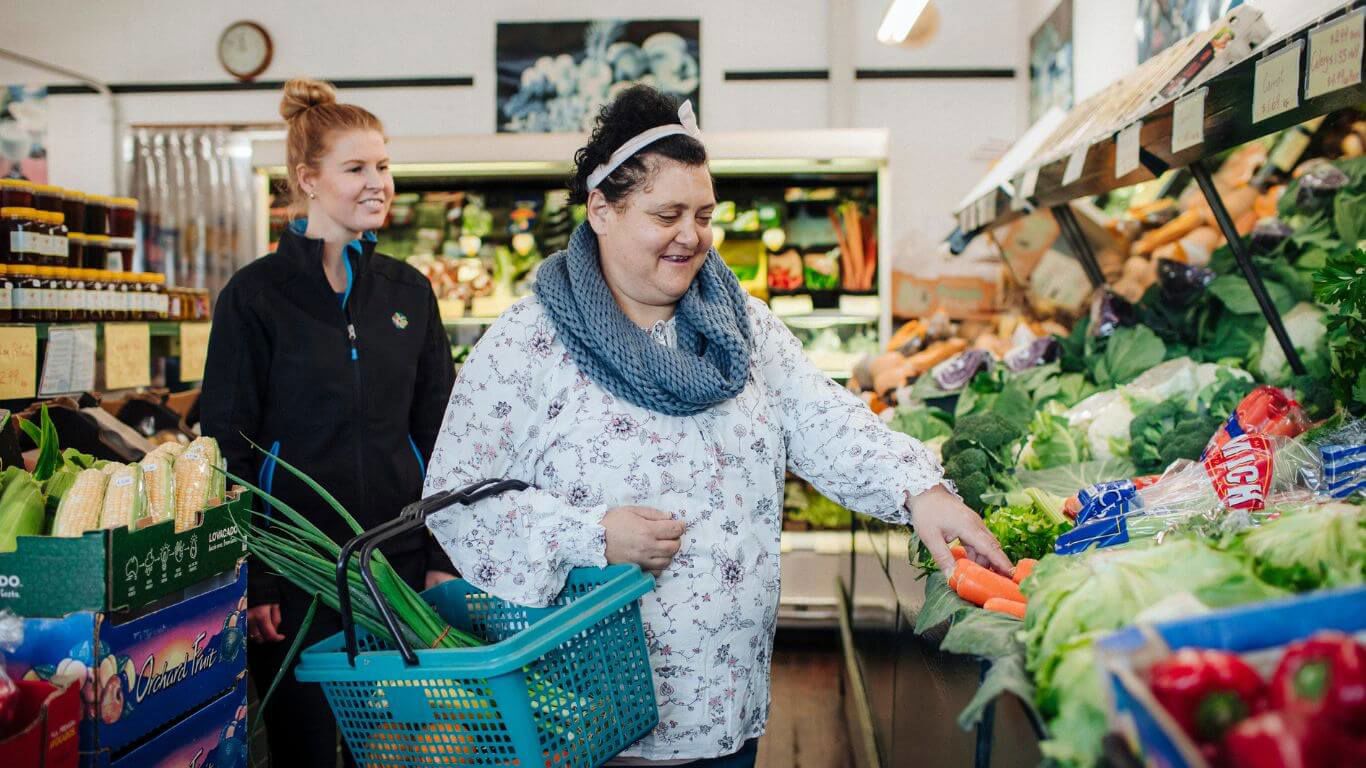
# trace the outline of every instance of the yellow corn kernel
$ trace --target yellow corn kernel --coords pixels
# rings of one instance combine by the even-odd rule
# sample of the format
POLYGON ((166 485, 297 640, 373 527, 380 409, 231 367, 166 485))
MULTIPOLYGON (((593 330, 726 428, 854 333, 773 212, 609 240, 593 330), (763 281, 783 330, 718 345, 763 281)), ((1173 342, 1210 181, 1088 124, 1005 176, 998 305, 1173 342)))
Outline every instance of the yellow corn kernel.
POLYGON ((209 506, 212 481, 210 463, 200 454, 187 454, 176 460, 174 467, 174 480, 175 506, 174 515, 176 532, 187 530, 198 524, 198 514, 209 506))
POLYGON ((104 497, 100 522, 101 528, 134 527, 145 517, 146 500, 143 488, 142 468, 134 463, 133 465, 119 465, 117 469, 110 474, 104 497))
POLYGON ((101 470, 89 469, 80 472, 71 486, 62 497, 55 516, 52 532, 54 536, 77 537, 88 531, 99 527, 105 489, 108 478, 101 470))

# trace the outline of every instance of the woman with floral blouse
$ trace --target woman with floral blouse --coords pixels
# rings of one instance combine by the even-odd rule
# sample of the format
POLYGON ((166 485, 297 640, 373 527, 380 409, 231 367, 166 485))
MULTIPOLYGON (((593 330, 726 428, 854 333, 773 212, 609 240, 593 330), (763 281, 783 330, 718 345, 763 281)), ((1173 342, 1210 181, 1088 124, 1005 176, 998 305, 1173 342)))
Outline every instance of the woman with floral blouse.
POLYGON ((658 578, 641 607, 660 712, 660 725, 611 764, 615 765, 751 766, 769 712, 769 669, 779 597, 779 551, 785 471, 791 470, 836 501, 858 512, 916 528, 942 568, 953 568, 947 542, 960 538, 974 559, 1005 573, 1011 565, 978 517, 945 484, 939 463, 920 442, 890 430, 858 400, 809 364, 798 341, 762 302, 749 298, 712 248, 711 219, 716 203, 705 151, 691 109, 641 85, 626 91, 604 109, 589 143, 577 153, 571 199, 587 204, 587 221, 574 232, 568 249, 548 259, 538 272, 535 292, 503 314, 478 344, 457 380, 432 457, 424 495, 487 478, 516 478, 534 487, 432 515, 428 525, 467 581, 508 601, 544 606, 559 593, 570 568, 634 562, 658 578))

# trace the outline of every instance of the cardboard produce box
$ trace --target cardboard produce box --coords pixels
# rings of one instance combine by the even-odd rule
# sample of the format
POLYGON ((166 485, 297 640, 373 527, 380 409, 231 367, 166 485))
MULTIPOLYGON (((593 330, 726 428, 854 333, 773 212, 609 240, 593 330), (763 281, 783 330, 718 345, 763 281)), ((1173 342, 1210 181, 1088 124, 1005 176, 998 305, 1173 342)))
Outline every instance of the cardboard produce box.
POLYGON ((81 768, 247 768, 248 762, 246 682, 243 676, 234 687, 148 741, 122 754, 115 754, 109 750, 81 753, 80 760, 81 768))
POLYGON ((74 680, 63 687, 41 680, 17 680, 20 693, 19 722, 28 722, 26 727, 4 739, 0 739, 0 765, 30 768, 75 768, 78 763, 78 747, 77 734, 82 711, 81 685, 74 680))
POLYGON ((246 554, 246 546, 238 534, 236 520, 249 521, 252 499, 250 492, 240 492, 221 505, 204 511, 200 525, 177 534, 171 520, 134 531, 124 528, 94 531, 79 537, 19 536, 16 551, 0 553, 0 609, 10 609, 19 616, 57 618, 79 611, 133 611, 220 573, 230 572, 246 554))
POLYGON ((106 612, 82 611, 60 619, 25 619, 23 645, 7 657, 7 669, 15 679, 47 680, 60 685, 80 681, 83 710, 80 731, 80 751, 119 750, 167 724, 231 686, 246 668, 246 564, 241 564, 233 574, 225 574, 190 591, 172 597, 143 614, 124 621, 106 612))

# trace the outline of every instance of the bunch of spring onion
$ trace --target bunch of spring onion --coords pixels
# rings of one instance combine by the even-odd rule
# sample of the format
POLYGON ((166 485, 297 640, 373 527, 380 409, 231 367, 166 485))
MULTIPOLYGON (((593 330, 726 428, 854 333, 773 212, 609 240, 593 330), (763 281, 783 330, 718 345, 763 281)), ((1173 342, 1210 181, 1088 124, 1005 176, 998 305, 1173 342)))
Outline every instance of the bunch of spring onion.
MULTIPOLYGON (((268 525, 238 526, 249 552, 277 573, 334 610, 340 610, 335 571, 342 547, 286 503, 237 476, 226 473, 232 481, 252 490, 286 518, 272 518, 268 525)), ((483 641, 450 625, 419 594, 399 577, 380 551, 375 551, 370 562, 381 595, 399 622, 409 644, 416 649, 480 647, 483 641)), ((361 577, 358 555, 353 557, 348 563, 352 613, 356 623, 392 646, 396 644, 361 577)), ((274 462, 302 481, 331 507, 357 536, 364 532, 352 515, 327 491, 304 473, 277 456, 274 462)))

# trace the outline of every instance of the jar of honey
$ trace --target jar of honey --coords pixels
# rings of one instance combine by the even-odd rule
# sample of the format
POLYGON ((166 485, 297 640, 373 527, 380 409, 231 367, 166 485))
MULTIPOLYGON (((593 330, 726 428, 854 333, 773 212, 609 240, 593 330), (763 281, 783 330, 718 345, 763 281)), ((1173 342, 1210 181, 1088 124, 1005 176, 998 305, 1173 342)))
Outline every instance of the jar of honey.
POLYGON ((34 203, 34 195, 33 184, 27 180, 4 178, 0 178, 0 207, 13 207, 32 208, 34 203))
POLYGON ((33 207, 38 210, 50 212, 59 212, 63 210, 62 190, 59 186, 44 184, 34 184, 33 189, 33 207))
POLYGON ((28 207, 0 207, 0 260, 7 264, 31 264, 36 257, 35 251, 38 247, 37 234, 37 223, 34 218, 37 212, 28 207))
POLYGON ((84 233, 86 196, 82 191, 71 189, 62 189, 62 211, 65 216, 65 222, 70 233, 84 233))
POLYGON ((109 198, 101 195, 89 195, 86 197, 84 227, 83 231, 89 235, 109 235, 109 198))
POLYGON ((82 264, 83 268, 95 270, 103 270, 107 267, 110 239, 107 235, 87 234, 85 240, 85 245, 82 264))
POLYGON ((13 322, 13 285, 10 278, 8 265, 0 264, 0 322, 13 322))
POLYGON ((139 204, 138 199, 127 197, 108 198, 109 212, 109 233, 112 238, 134 238, 139 204))

